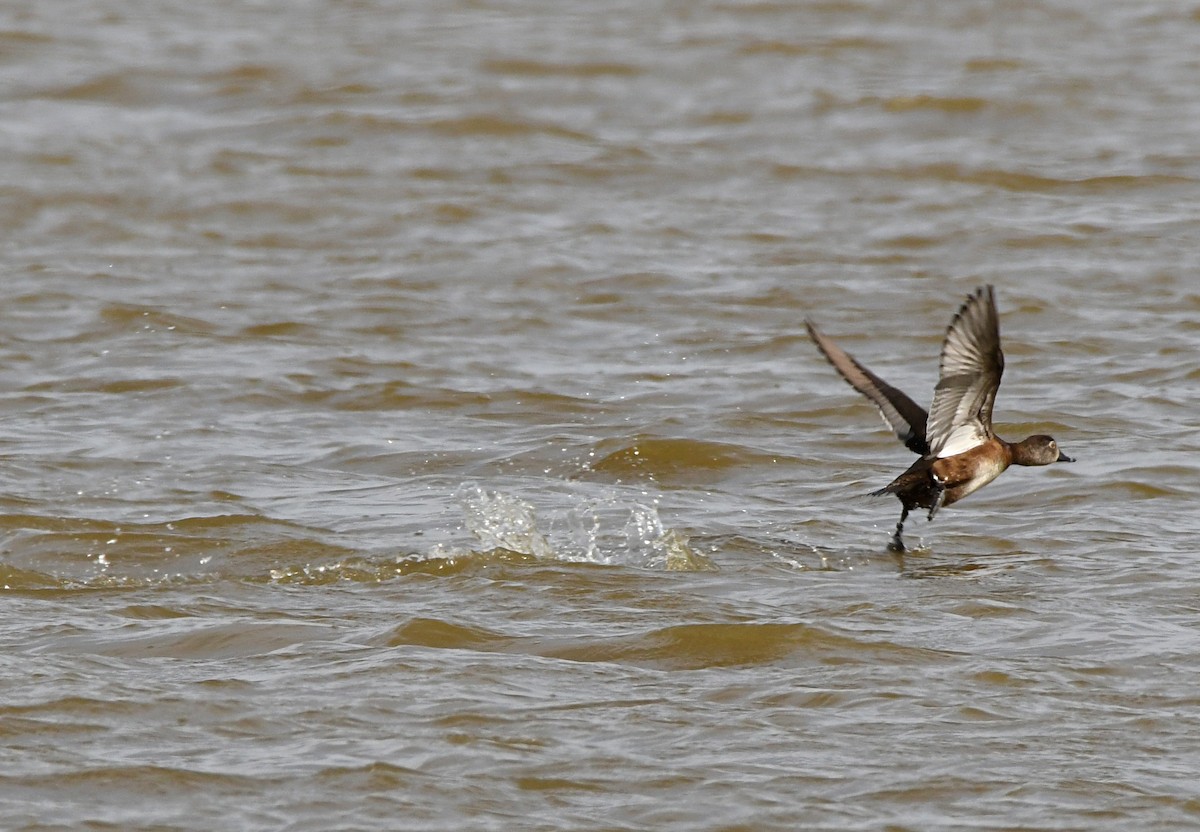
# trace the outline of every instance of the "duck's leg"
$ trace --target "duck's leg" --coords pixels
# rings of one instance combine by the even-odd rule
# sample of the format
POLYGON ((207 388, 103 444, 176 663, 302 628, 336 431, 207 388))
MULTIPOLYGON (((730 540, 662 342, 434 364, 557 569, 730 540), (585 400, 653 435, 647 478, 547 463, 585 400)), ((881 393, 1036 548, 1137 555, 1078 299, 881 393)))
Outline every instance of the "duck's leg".
POLYGON ((944 503, 946 495, 946 489, 934 478, 936 490, 935 498, 929 510, 928 516, 928 520, 932 521, 937 513, 944 503))
POLYGON ((900 519, 897 524, 892 540, 888 546, 889 551, 896 552, 902 552, 906 550, 902 538, 903 525, 909 513, 909 509, 906 504, 902 510, 902 514, 900 519))

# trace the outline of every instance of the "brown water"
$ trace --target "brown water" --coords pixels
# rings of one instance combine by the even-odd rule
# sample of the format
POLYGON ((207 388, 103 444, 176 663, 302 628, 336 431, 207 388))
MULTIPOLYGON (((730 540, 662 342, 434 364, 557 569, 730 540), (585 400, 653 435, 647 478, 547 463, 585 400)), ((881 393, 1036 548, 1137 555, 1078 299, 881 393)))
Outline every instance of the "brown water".
POLYGON ((576 3, 503 2, 79 3, 39 0, 0 9, 0 203, 3 301, 0 305, 0 827, 5 829, 552 830, 1191 830, 1200 826, 1200 439, 1200 15, 1189 4, 1072 2, 576 3), (899 504, 863 498, 911 460, 804 337, 807 315, 884 377, 927 402, 941 333, 965 294, 986 281, 996 284, 1008 363, 995 415, 1005 437, 1051 431, 1077 464, 1013 472, 930 523, 913 518, 903 560, 884 551, 899 504))

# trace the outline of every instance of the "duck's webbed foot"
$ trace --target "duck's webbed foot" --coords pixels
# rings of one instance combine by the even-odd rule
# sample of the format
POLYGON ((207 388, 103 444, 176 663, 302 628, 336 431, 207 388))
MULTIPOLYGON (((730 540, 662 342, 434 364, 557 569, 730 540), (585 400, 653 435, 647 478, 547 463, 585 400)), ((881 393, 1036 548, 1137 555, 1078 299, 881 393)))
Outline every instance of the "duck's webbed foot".
POLYGON ((902 537, 903 525, 908 516, 909 510, 906 505, 902 510, 902 514, 900 519, 897 524, 891 541, 888 545, 888 550, 892 552, 904 552, 906 548, 903 542, 902 537))

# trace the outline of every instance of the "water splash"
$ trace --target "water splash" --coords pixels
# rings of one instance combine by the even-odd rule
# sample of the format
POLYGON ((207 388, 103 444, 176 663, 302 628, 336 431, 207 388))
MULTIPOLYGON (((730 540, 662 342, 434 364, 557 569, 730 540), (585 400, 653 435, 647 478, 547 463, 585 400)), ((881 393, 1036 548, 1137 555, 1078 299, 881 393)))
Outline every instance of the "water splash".
POLYGON ((548 511, 546 522, 539 524, 537 509, 527 501, 506 493, 488 490, 478 485, 463 485, 455 495, 462 508, 466 527, 486 549, 503 549, 544 559, 684 571, 715 571, 715 563, 689 548, 687 537, 678 531, 664 526, 655 506, 627 500, 615 493, 582 501, 568 508, 548 511))
POLYGON ((486 549, 504 549, 541 558, 554 558, 552 547, 537 527, 536 511, 530 503, 500 492, 489 492, 477 486, 469 487, 463 486, 455 495, 463 510, 466 525, 486 549))

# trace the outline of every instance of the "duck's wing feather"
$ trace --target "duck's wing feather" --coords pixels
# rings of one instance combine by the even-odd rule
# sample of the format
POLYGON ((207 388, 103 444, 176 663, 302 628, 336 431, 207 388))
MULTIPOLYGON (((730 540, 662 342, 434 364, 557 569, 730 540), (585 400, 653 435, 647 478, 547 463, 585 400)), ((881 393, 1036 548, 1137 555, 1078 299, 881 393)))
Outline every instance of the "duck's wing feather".
POLYGON ((930 452, 926 440, 926 427, 928 415, 924 409, 901 391, 886 383, 842 349, 828 337, 819 331, 812 321, 805 321, 809 335, 825 357, 847 382, 876 406, 885 421, 898 437, 911 451, 924 455, 930 452))
POLYGON ((993 287, 988 285, 969 296, 948 327, 941 354, 939 378, 932 402, 927 434, 930 450, 936 457, 947 457, 962 453, 983 443, 993 436, 992 419, 993 405, 1004 367, 993 287))

